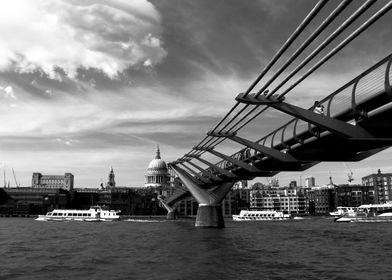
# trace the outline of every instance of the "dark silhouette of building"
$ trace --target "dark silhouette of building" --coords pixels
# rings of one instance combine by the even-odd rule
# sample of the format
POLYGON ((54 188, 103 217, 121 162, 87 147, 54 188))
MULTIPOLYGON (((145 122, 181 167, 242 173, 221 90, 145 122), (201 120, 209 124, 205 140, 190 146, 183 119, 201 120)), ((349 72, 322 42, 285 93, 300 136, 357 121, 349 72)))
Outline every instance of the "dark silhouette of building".
POLYGON ((108 181, 106 185, 107 188, 114 188, 116 186, 115 179, 115 173, 114 175, 113 167, 112 167, 110 172, 108 176, 108 181))
POLYGON ((48 188, 41 188, 24 187, 20 188, 11 188, 1 189, 0 194, 0 214, 18 215, 43 214, 55 208, 60 209, 66 209, 69 205, 69 195, 68 190, 48 188))
POLYGON ((330 177, 330 182, 328 185, 320 187, 315 187, 308 190, 307 191, 309 210, 309 214, 323 215, 328 214, 333 211, 337 207, 336 203, 335 194, 337 186, 332 182, 332 177, 330 177))
POLYGON ((346 184, 344 185, 340 185, 335 188, 335 206, 352 207, 357 207, 363 204, 374 204, 374 190, 372 186, 356 185, 350 185, 346 184))

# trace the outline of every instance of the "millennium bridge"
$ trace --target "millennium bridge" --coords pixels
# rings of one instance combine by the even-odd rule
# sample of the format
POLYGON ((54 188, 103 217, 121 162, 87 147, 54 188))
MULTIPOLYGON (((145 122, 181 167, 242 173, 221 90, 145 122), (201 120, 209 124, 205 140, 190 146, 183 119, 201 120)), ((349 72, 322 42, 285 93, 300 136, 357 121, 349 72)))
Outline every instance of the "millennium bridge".
POLYGON ((293 89, 328 61, 333 61, 334 56, 364 32, 380 18, 388 14, 392 6, 392 1, 382 3, 381 8, 371 9, 377 0, 364 1, 359 7, 351 9, 354 0, 332 1, 322 0, 317 3, 265 67, 255 81, 242 93, 237 93, 234 105, 216 126, 209 130, 203 140, 187 153, 169 164, 171 170, 182 182, 186 188, 178 188, 170 197, 160 198, 161 202, 168 211, 168 219, 174 219, 176 203, 191 195, 199 204, 195 227, 224 227, 221 203, 235 182, 242 180, 250 180, 256 177, 270 177, 282 171, 303 171, 321 162, 328 161, 344 162, 360 161, 386 149, 392 145, 392 102, 391 73, 392 54, 384 58, 350 81, 319 101, 309 108, 304 108, 296 104, 295 97, 288 99, 288 93, 293 94, 293 89), (260 125, 260 116, 263 122, 268 122, 268 118, 262 118, 265 113, 274 109, 288 116, 289 121, 256 141, 250 139, 242 129, 257 120, 260 125), (232 141, 240 144, 242 148, 234 154, 228 155, 218 149, 223 141, 232 141), (314 20, 327 5, 335 6, 318 25, 315 29, 314 20), (211 162, 210 156, 219 157, 220 162, 211 162), (278 69, 271 70, 280 62, 278 69), (303 40, 304 34, 311 34, 303 40), (298 46, 288 54, 288 50, 298 46), (350 26, 352 31, 347 32, 350 26))

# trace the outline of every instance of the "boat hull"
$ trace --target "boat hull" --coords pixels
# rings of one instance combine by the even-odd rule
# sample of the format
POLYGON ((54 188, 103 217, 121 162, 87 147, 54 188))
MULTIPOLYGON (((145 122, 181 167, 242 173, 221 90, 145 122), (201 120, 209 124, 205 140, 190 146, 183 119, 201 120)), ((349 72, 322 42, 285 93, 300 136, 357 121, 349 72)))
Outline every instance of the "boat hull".
POLYGON ((283 212, 268 210, 261 211, 259 210, 242 210, 239 215, 234 215, 232 216, 234 221, 277 221, 288 220, 292 218, 290 214, 284 214, 283 212))
POLYGON ((239 215, 233 215, 233 220, 236 221, 276 221, 289 220, 292 218, 288 217, 284 217, 270 218, 247 218, 239 217, 239 215))
POLYGON ((35 219, 38 221, 67 221, 88 222, 100 222, 115 221, 120 219, 119 215, 120 211, 110 210, 106 210, 99 206, 93 206, 88 210, 66 209, 54 209, 53 211, 49 212, 45 215, 40 215, 35 219))
MULTIPOLYGON (((335 222, 349 222, 370 223, 385 223, 392 222, 392 208, 384 209, 392 205, 388 204, 384 204, 384 205, 379 206, 384 208, 383 210, 379 212, 367 211, 368 212, 363 211, 355 213, 350 215, 346 215, 339 218, 335 219, 335 222)), ((362 208, 366 208, 370 209, 372 206, 367 205, 362 208)), ((378 205, 373 206, 375 207, 375 209, 378 205)))
POLYGON ((118 221, 119 219, 120 218, 112 219, 94 218, 88 218, 84 219, 78 218, 53 218, 47 217, 44 215, 40 215, 39 217, 34 220, 39 221, 67 221, 86 222, 105 222, 118 221))

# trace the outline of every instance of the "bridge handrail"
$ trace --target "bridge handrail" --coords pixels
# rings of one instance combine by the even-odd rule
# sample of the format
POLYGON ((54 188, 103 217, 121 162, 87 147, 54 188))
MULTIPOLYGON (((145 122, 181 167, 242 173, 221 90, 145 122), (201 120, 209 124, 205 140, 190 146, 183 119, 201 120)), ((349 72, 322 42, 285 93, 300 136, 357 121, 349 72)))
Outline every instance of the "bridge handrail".
MULTIPOLYGON (((373 93, 373 98, 384 93, 385 92, 388 96, 392 98, 392 92, 389 75, 391 74, 392 53, 347 83, 326 97, 319 101, 320 105, 326 104, 326 115, 331 117, 332 100, 340 93, 352 86, 354 87, 351 93, 351 101, 350 99, 351 106, 332 116, 333 118, 340 119, 347 114, 351 114, 350 119, 344 121, 351 121, 356 118, 358 114, 361 114, 359 107, 366 101, 356 102, 357 84, 365 77, 384 64, 386 63, 384 79, 384 87, 382 92, 373 93)), ((312 133, 313 124, 308 123, 308 129, 299 132, 297 131, 299 118, 294 118, 277 129, 271 132, 256 142, 266 146, 267 139, 271 136, 271 142, 270 147, 272 148, 280 146, 284 148, 287 142, 294 139, 298 142, 302 141, 299 137, 299 135, 308 132, 312 133), (286 128, 294 122, 293 136, 289 139, 284 139, 284 133, 286 128), (282 131, 280 143, 275 145, 274 144, 275 137, 281 129, 282 131)), ((246 147, 230 156, 237 159, 246 160, 250 158, 243 155, 251 153, 251 148, 246 147)), ((233 164, 225 160, 222 160, 214 164, 222 168, 229 169, 234 168, 233 164)), ((314 105, 308 109, 313 111, 314 105)), ((258 151, 254 151, 254 155, 257 155, 258 151)), ((211 170, 211 168, 207 168, 206 170, 211 170)))

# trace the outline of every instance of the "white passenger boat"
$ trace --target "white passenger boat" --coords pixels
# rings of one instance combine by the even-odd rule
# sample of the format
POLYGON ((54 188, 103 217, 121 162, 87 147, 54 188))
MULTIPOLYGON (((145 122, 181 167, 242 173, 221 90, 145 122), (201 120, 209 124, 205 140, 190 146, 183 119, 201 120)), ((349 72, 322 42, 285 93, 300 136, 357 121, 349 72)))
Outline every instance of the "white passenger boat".
POLYGON ((337 222, 392 222, 392 201, 384 204, 367 204, 359 206, 354 213, 349 213, 335 220, 337 222))
POLYGON ((289 214, 284 214, 284 213, 280 211, 268 210, 241 210, 240 214, 238 215, 233 215, 233 220, 236 221, 254 221, 275 220, 284 220, 291 219, 291 215, 289 214))
POLYGON ((343 216, 345 215, 354 213, 357 209, 357 207, 348 207, 338 206, 336 210, 336 211, 328 213, 332 216, 338 217, 343 216))
POLYGON ((120 211, 111 210, 105 209, 100 206, 92 206, 87 210, 65 209, 54 209, 53 211, 49 212, 45 215, 39 215, 36 221, 82 221, 91 222, 108 221, 119 220, 120 216, 119 215, 120 211))

